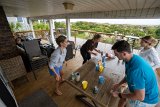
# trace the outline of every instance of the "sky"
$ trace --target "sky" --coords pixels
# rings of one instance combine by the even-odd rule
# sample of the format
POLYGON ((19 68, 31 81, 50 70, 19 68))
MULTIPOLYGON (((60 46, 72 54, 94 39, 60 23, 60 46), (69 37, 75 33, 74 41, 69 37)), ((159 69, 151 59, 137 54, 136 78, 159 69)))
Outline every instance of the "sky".
MULTIPOLYGON (((160 25, 160 19, 72 19, 69 21, 74 22, 80 21, 91 22, 102 23, 117 24, 124 24, 139 25, 160 25)), ((58 19, 55 21, 65 21, 65 19, 58 19)))

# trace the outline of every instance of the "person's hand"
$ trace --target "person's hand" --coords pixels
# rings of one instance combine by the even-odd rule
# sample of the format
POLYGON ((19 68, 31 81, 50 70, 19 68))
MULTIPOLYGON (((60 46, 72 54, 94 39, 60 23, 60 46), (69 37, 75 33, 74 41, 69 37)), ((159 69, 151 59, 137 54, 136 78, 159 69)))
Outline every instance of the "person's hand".
POLYGON ((65 65, 67 68, 67 61, 65 61, 65 65))
POLYGON ((106 57, 109 57, 109 53, 106 53, 106 57))
POLYGON ((113 84, 112 89, 114 91, 119 90, 117 89, 121 86, 118 84, 113 84))
POLYGON ((120 94, 116 91, 111 91, 112 96, 115 97, 119 97, 119 95, 117 94, 120 94))
POLYGON ((101 54, 102 53, 99 49, 97 52, 101 54))
POLYGON ((97 56, 97 53, 93 53, 93 55, 97 56))
POLYGON ((56 81, 60 81, 61 77, 57 74, 56 75, 56 81))

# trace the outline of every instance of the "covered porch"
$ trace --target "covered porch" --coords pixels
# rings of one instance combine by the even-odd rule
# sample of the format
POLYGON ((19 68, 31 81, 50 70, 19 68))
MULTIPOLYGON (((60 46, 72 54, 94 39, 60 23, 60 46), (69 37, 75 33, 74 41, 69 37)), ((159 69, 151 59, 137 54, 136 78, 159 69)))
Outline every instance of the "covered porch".
MULTIPOLYGON (((27 17, 31 28, 32 35, 36 40, 35 32, 33 29, 32 21, 35 19, 45 19, 49 20, 50 24, 50 37, 51 41, 49 42, 56 46, 54 34, 54 19, 66 19, 66 35, 68 39, 73 41, 80 45, 85 41, 78 43, 79 39, 71 37, 70 19, 84 19, 82 18, 91 19, 89 18, 98 19, 122 19, 120 18, 129 19, 149 19, 153 18, 156 19, 160 17, 160 0, 122 0, 124 1, 116 0, 106 0, 98 1, 94 0, 84 1, 79 0, 73 1, 74 0, 69 1, 59 0, 60 1, 52 0, 30 1, 16 0, 12 1, 8 0, 0 0, 0 19, 2 20, 0 23, 0 52, 1 50, 0 56, 0 60, 9 59, 18 56, 16 46, 13 35, 9 27, 6 16, 18 16, 27 17), (63 6, 64 3, 68 3, 73 6, 73 9, 67 8, 65 9, 63 6)), ((22 101, 25 98, 31 95, 36 91, 40 89, 44 90, 55 103, 60 107, 72 107, 70 106, 79 107, 86 107, 86 105, 80 101, 75 98, 75 94, 80 93, 68 84, 64 82, 61 87, 63 94, 62 96, 57 96, 53 94, 53 90, 55 87, 55 83, 54 85, 55 79, 49 75, 48 70, 48 65, 34 71, 37 76, 37 80, 34 79, 34 75, 30 72, 26 74, 28 81, 23 77, 16 79, 12 81, 14 86, 15 86, 13 90, 15 96, 18 103, 22 101)), ((67 65, 68 66, 64 65, 65 78, 68 78, 72 72, 76 71, 78 68, 82 66, 82 58, 78 49, 75 57, 68 61, 67 60, 67 65)), ((115 82, 119 82, 124 76, 124 66, 121 62, 120 69, 117 68, 117 59, 112 59, 116 61, 108 62, 107 66, 116 70, 114 71, 108 71, 108 76, 115 82)), ((106 51, 111 53, 110 47, 113 45, 100 43, 98 48, 106 51)), ((111 97, 110 102, 105 106, 112 107, 116 107, 119 99, 112 99, 111 97)), ((138 51, 132 50, 136 53, 138 51)))

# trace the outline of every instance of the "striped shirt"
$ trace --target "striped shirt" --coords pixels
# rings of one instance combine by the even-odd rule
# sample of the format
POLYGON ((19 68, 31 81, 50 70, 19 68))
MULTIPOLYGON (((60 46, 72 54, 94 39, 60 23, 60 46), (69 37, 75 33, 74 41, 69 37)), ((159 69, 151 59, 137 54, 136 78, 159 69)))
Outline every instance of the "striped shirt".
POLYGON ((54 67, 58 67, 62 66, 64 61, 65 61, 66 54, 67 52, 66 48, 62 50, 61 49, 59 46, 56 50, 55 48, 55 50, 51 55, 50 62, 49 60, 49 65, 50 69, 53 69, 54 67))

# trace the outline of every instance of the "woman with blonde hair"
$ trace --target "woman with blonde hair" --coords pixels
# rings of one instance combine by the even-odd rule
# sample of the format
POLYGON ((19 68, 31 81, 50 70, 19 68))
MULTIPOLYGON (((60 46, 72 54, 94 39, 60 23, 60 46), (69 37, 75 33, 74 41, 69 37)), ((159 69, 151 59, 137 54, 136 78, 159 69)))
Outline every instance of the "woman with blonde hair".
POLYGON ((154 49, 155 42, 156 44, 156 39, 152 38, 154 37, 148 36, 144 36, 146 37, 141 38, 141 46, 144 48, 140 51, 139 55, 144 58, 147 62, 151 64, 152 67, 155 71, 155 69, 160 67, 160 60, 159 55, 155 48, 154 49))

